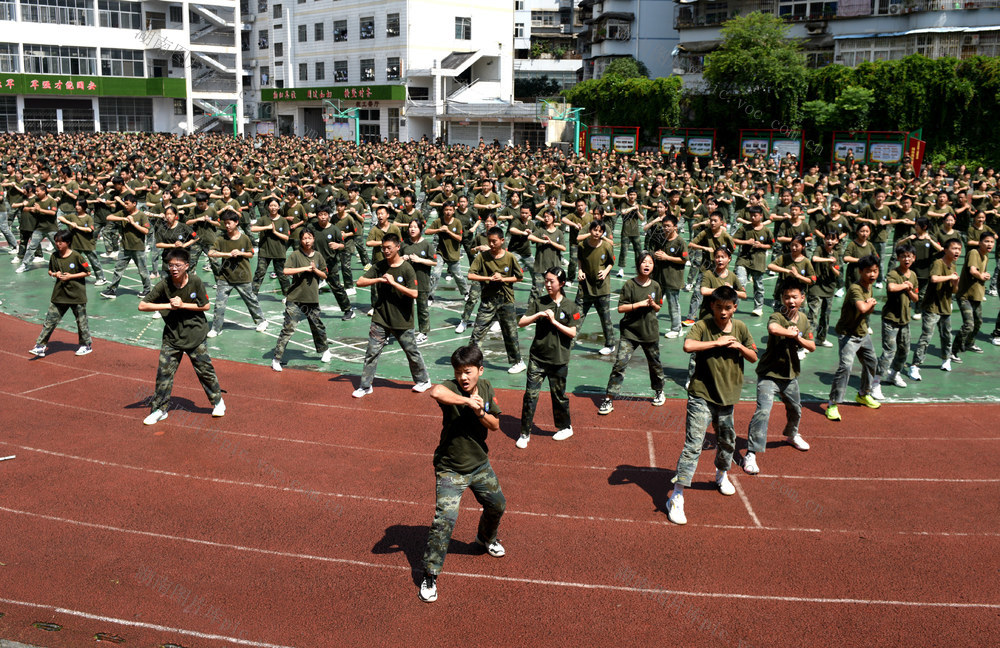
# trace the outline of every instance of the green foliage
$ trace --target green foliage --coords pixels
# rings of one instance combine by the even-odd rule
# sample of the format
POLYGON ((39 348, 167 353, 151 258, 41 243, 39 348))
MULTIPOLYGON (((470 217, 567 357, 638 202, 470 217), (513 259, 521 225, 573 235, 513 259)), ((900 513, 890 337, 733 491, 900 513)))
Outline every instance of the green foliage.
POLYGON ((869 126, 869 113, 874 97, 873 91, 859 86, 847 86, 836 99, 836 118, 840 128, 852 130, 867 130, 869 126))
POLYGON ((837 108, 836 104, 821 100, 814 100, 803 103, 802 110, 806 126, 818 130, 826 130, 832 128, 837 116, 837 108))
POLYGON ((681 79, 677 77, 651 79, 643 78, 623 78, 616 75, 606 75, 600 79, 585 81, 562 93, 573 106, 584 108, 583 121, 612 126, 641 126, 649 138, 654 137, 661 126, 675 126, 679 125, 681 86, 681 79))
POLYGON ((514 94, 517 99, 533 99, 537 97, 547 97, 558 95, 561 90, 560 84, 556 81, 551 79, 544 74, 541 78, 515 79, 514 84, 514 94))
POLYGON ((632 78, 649 78, 649 68, 642 62, 630 56, 615 59, 606 67, 603 77, 614 76, 627 79, 632 78))

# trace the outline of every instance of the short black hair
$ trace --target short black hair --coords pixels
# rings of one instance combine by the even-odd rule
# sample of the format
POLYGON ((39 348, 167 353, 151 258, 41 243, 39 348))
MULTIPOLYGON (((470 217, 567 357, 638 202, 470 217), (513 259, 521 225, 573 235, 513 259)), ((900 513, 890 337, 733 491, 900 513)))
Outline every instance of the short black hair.
POLYGON ((492 236, 498 236, 503 240, 505 236, 503 230, 497 226, 492 226, 487 232, 487 237, 492 236))
POLYGON ((806 292, 805 285, 800 281, 796 279, 787 279, 781 283, 779 294, 784 294, 788 290, 798 290, 803 296, 806 292))
POLYGON ((53 236, 53 241, 57 242, 70 243, 72 237, 71 233, 67 230, 58 230, 53 236))
POLYGON ((393 232, 389 232, 384 235, 382 239, 383 243, 387 242, 396 244, 397 246, 401 244, 401 240, 399 236, 393 232))
POLYGON ((916 252, 914 247, 910 242, 905 242, 900 244, 895 248, 894 252, 897 257, 904 254, 915 254, 916 252))
POLYGON ((239 221, 239 216, 231 211, 227 211, 221 216, 221 220, 226 221, 239 221))
POLYGON ((457 348, 452 354, 450 359, 452 367, 455 369, 472 366, 478 368, 483 367, 483 363, 484 357, 481 349, 475 343, 457 348))
POLYGON ((738 302, 738 295, 735 289, 731 286, 727 285, 723 285, 715 289, 711 295, 713 302, 730 302, 734 304, 738 302))
POLYGON ((190 264, 190 252, 185 248, 173 248, 166 251, 163 255, 163 259, 165 263, 174 260, 179 260, 187 264, 190 264))
POLYGON ((858 267, 859 271, 863 271, 875 266, 876 268, 879 264, 879 260, 877 256, 873 254, 870 254, 860 258, 858 262, 858 267))

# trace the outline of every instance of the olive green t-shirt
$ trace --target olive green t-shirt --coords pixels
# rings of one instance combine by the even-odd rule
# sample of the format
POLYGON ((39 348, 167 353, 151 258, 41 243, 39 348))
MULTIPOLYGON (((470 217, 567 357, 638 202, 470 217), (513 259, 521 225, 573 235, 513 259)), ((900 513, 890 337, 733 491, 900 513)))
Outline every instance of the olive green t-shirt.
MULTIPOLYGON (((770 249, 755 248, 751 245, 741 245, 739 248, 736 266, 742 266, 754 271, 764 272, 767 268, 767 257, 770 249)), ((775 241, 772 233, 768 228, 762 227, 758 230, 749 225, 740 228, 732 238, 743 240, 756 240, 763 244, 773 246, 775 241)))
MULTIPOLYGON (((508 250, 503 250, 499 258, 495 258, 491 252, 487 250, 479 253, 471 264, 469 273, 483 276, 492 276, 495 272, 504 277, 515 277, 520 280, 523 276, 523 272, 515 257, 508 250)), ((481 299, 484 304, 498 298, 502 298, 503 303, 514 303, 514 293, 513 284, 493 281, 480 282, 482 287, 481 299)))
MULTIPOLYGON (((193 350, 205 341, 209 328, 205 312, 182 309, 160 311, 164 324, 163 343, 181 350, 193 350)), ((148 303, 169 303, 173 297, 180 297, 182 302, 202 306, 209 304, 207 292, 201 279, 195 274, 189 273, 185 284, 180 287, 175 286, 172 279, 168 277, 157 283, 143 300, 148 303)))
MULTIPOLYGON (((51 215, 36 212, 31 212, 34 219, 34 229, 44 232, 54 232, 58 230, 55 212, 51 215)), ((47 196, 41 200, 30 199, 30 204, 46 210, 58 210, 58 207, 55 199, 47 196)))
MULTIPOLYGON (((140 251, 145 250, 145 235, 133 225, 126 221, 118 221, 122 227, 122 246, 125 250, 134 251, 140 251)), ((132 215, 133 221, 139 226, 145 228, 149 228, 149 221, 144 212, 138 211, 132 215)), ((122 211, 115 215, 127 218, 126 212, 122 211)))
MULTIPOLYGON (((744 358, 737 348, 719 347, 695 353, 695 370, 688 389, 689 395, 703 399, 711 403, 722 406, 734 405, 738 400, 743 386, 744 358)), ((756 346, 746 324, 737 320, 731 320, 732 327, 730 333, 725 333, 717 325, 713 317, 697 321, 688 332, 686 339, 704 342, 714 341, 725 335, 732 335, 740 344, 756 350, 756 346)))
POLYGON ((704 247, 709 247, 712 251, 703 253, 702 270, 710 270, 714 265, 714 251, 724 246, 728 247, 731 251, 735 247, 731 236, 724 229, 720 231, 719 236, 714 236, 710 229, 706 228, 695 236, 690 243, 704 247))
MULTIPOLYGON (((952 297, 955 292, 952 281, 946 281, 938 283, 931 281, 927 284, 924 305, 927 312, 943 315, 951 314, 952 310, 952 297)), ((956 273, 955 263, 947 265, 942 257, 935 260, 931 267, 930 276, 946 276, 956 273)))
POLYGON ((212 207, 208 207, 204 210, 199 210, 196 208, 187 220, 195 218, 208 217, 207 221, 198 221, 191 225, 192 229, 196 232, 201 243, 207 246, 211 246, 219 235, 219 229, 212 221, 218 221, 218 216, 216 210, 212 207))
MULTIPOLYGON (((887 291, 887 298, 882 310, 882 319, 898 326, 907 325, 911 318, 911 312, 912 304, 906 290, 895 292, 887 291)), ((897 267, 889 272, 886 278, 886 284, 900 284, 910 281, 916 289, 918 281, 912 268, 907 271, 904 277, 897 267)))
MULTIPOLYGON (((714 271, 702 273, 702 278, 701 287, 715 289, 727 284, 732 287, 738 292, 743 291, 744 287, 733 271, 727 271, 726 277, 719 277, 714 271)), ((699 319, 711 316, 711 304, 714 299, 710 296, 704 296, 699 309, 699 319)))
POLYGON ((682 262, 661 261, 654 258, 654 277, 664 290, 680 290, 684 284, 684 271, 688 254, 687 244, 679 234, 670 241, 658 226, 647 240, 647 248, 655 251, 661 250, 669 256, 682 258, 682 262))
MULTIPOLYGON (((795 379, 801 371, 798 349, 802 348, 797 339, 776 335, 769 332, 766 349, 760 358, 756 371, 757 376, 785 380, 795 379)), ((790 320, 781 312, 773 312, 768 321, 768 328, 772 322, 784 328, 788 328, 793 325, 797 327, 803 338, 813 340, 813 332, 807 316, 800 309, 794 321, 790 320)))
MULTIPOLYGON (((220 264, 220 278, 231 284, 242 284, 249 283, 252 278, 249 258, 241 256, 216 259, 220 264)), ((236 239, 231 239, 225 235, 219 236, 211 247, 216 251, 226 253, 236 250, 243 252, 253 252, 253 246, 248 236, 237 229, 238 235, 236 239)))
POLYGON ((859 313, 855 303, 859 301, 864 302, 873 296, 871 285, 865 291, 860 284, 855 283, 850 285, 846 293, 842 307, 840 317, 835 328, 836 332, 840 335, 848 335, 856 337, 863 337, 868 335, 868 315, 859 313))
POLYGON ((289 225, 285 218, 280 216, 272 220, 269 216, 262 216, 257 221, 256 226, 261 227, 265 227, 273 223, 274 230, 265 230, 258 232, 259 236, 259 256, 262 258, 285 258, 286 254, 287 242, 276 236, 275 231, 287 236, 289 232, 289 225))
MULTIPOLYGON (((381 241, 386 234, 392 233, 397 235, 401 241, 405 238, 401 233, 399 227, 392 223, 387 223, 385 231, 377 225, 373 226, 370 230, 367 239, 368 242, 373 241, 381 241)), ((381 261, 384 257, 380 246, 378 247, 372 247, 370 250, 373 262, 381 261)))
MULTIPOLYGON (((87 304, 86 284, 85 277, 66 281, 56 279, 50 301, 54 304, 87 304)), ((79 252, 72 249, 67 257, 60 257, 58 251, 52 253, 49 260, 49 272, 64 272, 72 274, 83 272, 90 273, 90 267, 85 257, 79 252)))
MULTIPOLYGON (((570 357, 570 350, 573 340, 561 332, 546 318, 540 318, 534 323, 535 333, 529 352, 531 358, 544 363, 558 365, 568 364, 570 357)), ((564 326, 575 327, 580 317, 580 313, 574 301, 564 295, 557 305, 552 298, 546 294, 540 297, 530 300, 525 316, 530 316, 545 310, 552 310, 558 319, 564 326)))
MULTIPOLYGON (((414 255, 423 259, 436 260, 431 240, 421 237, 420 242, 410 243, 405 243, 401 249, 401 254, 406 255, 414 255)), ((411 263, 416 276, 418 292, 429 293, 431 273, 431 266, 418 263, 411 263)))
MULTIPOLYGON (((549 268, 561 266, 561 252, 549 243, 535 243, 535 252, 533 268, 535 273, 545 273, 549 268)), ((538 238, 543 238, 547 236, 552 243, 559 245, 564 245, 564 238, 565 234, 561 228, 557 226, 551 232, 543 227, 539 226, 532 229, 532 234, 538 238)))
MULTIPOLYGON (((413 315, 414 299, 403 294, 390 284, 384 282, 380 282, 371 286, 376 294, 374 305, 373 322, 391 330, 403 330, 412 329, 414 324, 413 315)), ((382 278, 387 272, 391 272, 397 283, 407 288, 420 290, 416 274, 410 263, 405 261, 395 267, 391 267, 385 259, 373 264, 363 276, 370 279, 382 278)))
MULTIPOLYGON (((286 296, 288 302, 307 304, 319 304, 319 291, 318 286, 320 279, 313 271, 290 275, 291 286, 286 296)), ((295 268, 308 267, 312 262, 319 271, 326 272, 327 268, 325 257, 314 249, 311 254, 307 255, 301 249, 291 252, 285 264, 285 268, 295 268)))
MULTIPOLYGON (((437 251, 442 257, 445 262, 452 263, 460 259, 461 242, 442 232, 436 234, 438 241, 437 251)), ((438 229, 443 227, 447 227, 452 233, 462 236, 464 231, 462 224, 457 217, 453 217, 451 222, 446 226, 443 221, 441 218, 435 219, 431 224, 428 229, 438 229)))
MULTIPOLYGON (((487 430, 480 419, 469 406, 448 405, 439 403, 443 417, 442 429, 440 441, 434 453, 433 464, 436 471, 448 471, 464 474, 472 473, 488 461, 487 430)), ((475 391, 483 400, 485 413, 498 417, 501 413, 491 384, 487 379, 480 377, 475 391)), ((442 381, 441 385, 453 393, 466 396, 454 379, 442 381)))
MULTIPOLYGON (((626 311, 623 315, 620 324, 621 337, 640 343, 648 343, 657 341, 659 337, 657 315, 657 311, 647 305, 634 310, 626 311)), ((659 283, 651 279, 648 284, 643 286, 634 278, 627 281, 621 290, 619 304, 632 304, 645 302, 649 296, 658 304, 662 305, 663 295, 659 283)))
POLYGON ((191 238, 197 238, 197 236, 189 226, 181 222, 177 222, 174 227, 169 229, 165 227, 156 233, 156 243, 170 243, 170 244, 187 242, 191 238))
MULTIPOLYGON (((70 228, 71 236, 70 247, 74 250, 83 252, 90 251, 94 251, 96 248, 93 231, 87 232, 74 228, 70 228)), ((74 212, 63 216, 68 220, 79 226, 93 228, 94 224, 92 215, 85 213, 81 215, 74 212)))
POLYGON ((578 244, 578 252, 579 268, 585 273, 585 279, 580 284, 579 288, 584 296, 591 297, 610 295, 611 291, 611 284, 610 275, 602 279, 598 279, 598 273, 615 262, 614 247, 613 242, 603 238, 595 247, 590 244, 591 239, 589 235, 578 244))
POLYGON ((956 298, 982 302, 985 298, 985 282, 973 276, 970 270, 973 266, 981 273, 985 272, 987 268, 988 258, 981 255, 978 249, 971 249, 968 253, 960 276, 959 285, 956 294, 956 298))

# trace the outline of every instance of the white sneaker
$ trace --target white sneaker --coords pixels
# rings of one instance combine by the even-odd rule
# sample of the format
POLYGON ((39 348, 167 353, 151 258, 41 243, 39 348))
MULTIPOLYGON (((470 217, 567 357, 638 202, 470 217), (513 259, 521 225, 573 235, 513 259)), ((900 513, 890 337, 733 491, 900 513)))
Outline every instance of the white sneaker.
POLYGON ((422 344, 427 342, 428 338, 426 334, 422 333, 417 333, 414 338, 417 344, 422 344))
POLYGON ((1000 346, 1000 337, 995 337, 991 338, 991 343, 995 346, 1000 346))
POLYGON ((455 329, 455 334, 459 334, 463 333, 466 329, 466 325, 464 321, 464 320, 459 322, 455 329))
POLYGON ((838 289, 835 293, 836 298, 837 297, 843 297, 845 293, 845 292, 844 288, 838 288, 838 289))
POLYGON ((797 350, 797 355, 800 361, 805 360, 807 353, 806 349, 801 347, 797 350))
POLYGON ((617 278, 624 278, 625 274, 623 269, 619 269, 616 274, 617 278))
POLYGON ((941 366, 941 370, 948 372, 952 371, 951 363, 951 359, 945 359, 941 366))
POLYGON ((109 283, 106 279, 102 278, 95 281, 94 285, 97 286, 101 286, 105 285, 109 283))
POLYGON ((913 320, 921 320, 922 318, 922 314, 918 312, 913 314, 912 317, 913 320))
POLYGON ((558 432, 553 435, 553 440, 558 441, 565 440, 569 438, 573 435, 573 431, 572 427, 568 427, 558 431, 558 432))
POLYGON ((899 372, 894 372, 893 379, 892 381, 894 386, 902 388, 906 388, 907 384, 899 372))
POLYGON ((871 389, 870 394, 874 399, 879 400, 885 400, 881 387, 880 383, 875 383, 871 389))
POLYGON ((214 329, 212 329, 208 332, 207 337, 210 338, 214 338, 218 336, 219 332, 214 329))
POLYGON ((326 288, 328 284, 327 284, 326 280, 321 280, 316 288, 321 289, 326 288))
POLYGON ((75 354, 77 356, 83 356, 92 353, 92 345, 81 345, 78 349, 75 354))
POLYGON ((517 448, 523 449, 527 448, 530 437, 527 435, 521 434, 515 444, 517 448))
POLYGON ((372 317, 374 313, 374 309, 370 309, 365 312, 366 316, 371 317, 372 317))
POLYGON ((161 315, 160 311, 154 311, 152 317, 154 319, 162 319, 162 315, 161 315))
POLYGON ((667 502, 667 515, 669 520, 674 523, 680 525, 685 525, 687 521, 684 509, 684 500, 683 495, 673 491, 667 502))
POLYGON ((255 330, 258 332, 263 332, 267 329, 268 324, 267 320, 262 320, 256 325, 255 330))
POLYGON ((920 381, 922 380, 919 368, 914 365, 910 367, 908 374, 911 379, 916 381, 920 381))
POLYGON ((755 308, 757 309, 752 310, 752 315, 757 316, 762 316, 763 312, 764 311, 760 308, 755 308))
POLYGON ((788 443, 797 449, 804 452, 809 450, 810 446, 800 435, 796 434, 795 436, 789 437, 787 439, 788 443))
POLYGON ((501 331, 501 326, 499 321, 497 320, 498 321, 494 321, 492 325, 491 324, 490 332, 495 334, 496 333, 500 333, 501 331))
POLYGON ((745 473, 751 475, 755 475, 759 473, 759 468, 756 461, 755 453, 751 452, 747 452, 744 457, 742 467, 745 473))
POLYGON ((27 271, 27 267, 26 266, 22 264, 16 268, 15 273, 20 274, 21 274, 27 271))
POLYGON ((36 344, 33 348, 29 350, 29 353, 38 357, 44 357, 46 353, 47 347, 43 345, 38 345, 36 344))
POLYGON ((418 593, 419 600, 430 603, 437 600, 436 576, 425 574, 424 578, 422 579, 418 593))
POLYGON ((220 401, 214 407, 212 413, 212 417, 223 417, 226 412, 226 406, 224 400, 220 398, 220 401))
POLYGON ((352 287, 345 290, 345 294, 352 296, 357 294, 357 292, 356 288, 352 287))
POLYGON ((168 417, 168 412, 161 410, 153 410, 143 421, 143 425, 152 425, 165 419, 168 417))
POLYGON ((280 372, 284 370, 283 369, 280 361, 276 359, 273 359, 271 365, 272 370, 276 372, 280 372))
POLYGON ((11 264, 14 265, 18 264, 21 262, 21 258, 16 255, 16 253, 14 253, 14 255, 10 261, 11 264))
POLYGON ((432 383, 429 381, 426 381, 415 384, 412 388, 412 391, 419 393, 423 393, 432 387, 432 383))
POLYGON ((599 350, 599 353, 604 356, 611 355, 615 350, 615 346, 605 346, 599 350))
POLYGON ((831 341, 827 340, 823 340, 821 344, 822 347, 827 348, 832 348, 834 345, 831 341))
POLYGON ((653 399, 651 404, 656 407, 661 406, 665 403, 665 395, 662 390, 656 392, 653 399))
POLYGON ((673 339, 679 337, 680 335, 680 331, 670 330, 665 333, 664 337, 669 339, 673 339))
POLYGON ((517 374, 522 372, 526 370, 526 366, 523 361, 519 361, 519 362, 509 368, 508 371, 509 374, 517 374))
POLYGON ((504 557, 506 552, 498 538, 489 543, 482 543, 477 537, 476 544, 484 549, 491 557, 504 557))
POLYGON ((332 360, 333 356, 331 349, 327 349, 323 354, 321 358, 321 362, 328 363, 332 360))
POLYGON ((728 477, 728 472, 717 470, 715 483, 721 494, 727 496, 735 495, 735 488, 730 481, 728 477))
POLYGON ((373 392, 373 388, 371 387, 364 389, 360 387, 351 393, 354 398, 361 398, 373 392))

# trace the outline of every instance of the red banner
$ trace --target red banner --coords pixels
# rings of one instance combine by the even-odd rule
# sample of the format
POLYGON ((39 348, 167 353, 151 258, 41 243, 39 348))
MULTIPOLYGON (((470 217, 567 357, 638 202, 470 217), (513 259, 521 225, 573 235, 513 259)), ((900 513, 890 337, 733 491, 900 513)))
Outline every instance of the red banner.
POLYGON ((921 171, 922 163, 926 147, 926 142, 911 135, 907 141, 907 149, 910 160, 916 174, 919 175, 921 171))

